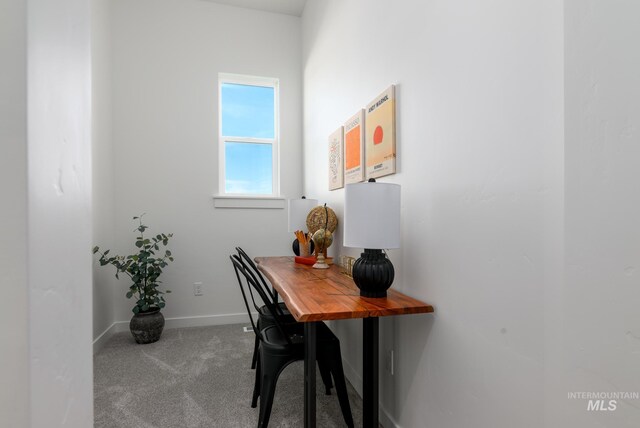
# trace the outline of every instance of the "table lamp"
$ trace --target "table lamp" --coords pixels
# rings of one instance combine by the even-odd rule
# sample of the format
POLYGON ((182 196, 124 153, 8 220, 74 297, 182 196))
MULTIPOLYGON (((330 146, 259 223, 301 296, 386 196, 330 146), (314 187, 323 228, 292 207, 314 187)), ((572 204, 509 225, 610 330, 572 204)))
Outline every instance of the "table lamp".
MULTIPOLYGON (((300 231, 306 236, 307 226, 306 222, 307 216, 312 209, 318 205, 318 200, 314 199, 308 199, 304 196, 299 199, 290 199, 289 201, 288 231, 295 233, 297 237, 300 231)), ((292 244, 292 249, 295 255, 301 255, 300 242, 296 237, 292 244)), ((313 251, 313 247, 310 247, 306 253, 306 257, 313 251)), ((313 241, 308 240, 307 245, 314 246, 313 241)))
POLYGON ((364 248, 363 252, 353 265, 352 272, 354 281, 360 290, 360 295, 364 297, 386 297, 388 289, 394 281, 394 267, 382 249, 399 248, 400 240, 400 185, 387 183, 379 183, 370 178, 366 183, 347 184, 345 188, 344 239, 344 247, 364 248))

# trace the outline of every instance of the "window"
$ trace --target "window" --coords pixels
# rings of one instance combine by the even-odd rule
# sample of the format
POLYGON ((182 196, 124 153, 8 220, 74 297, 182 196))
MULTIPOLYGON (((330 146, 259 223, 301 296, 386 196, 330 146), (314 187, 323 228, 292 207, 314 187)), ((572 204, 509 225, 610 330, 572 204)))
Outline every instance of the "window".
POLYGON ((224 195, 273 197, 279 195, 279 168, 278 143, 279 139, 278 100, 278 79, 226 74, 219 74, 219 146, 220 194, 224 195))

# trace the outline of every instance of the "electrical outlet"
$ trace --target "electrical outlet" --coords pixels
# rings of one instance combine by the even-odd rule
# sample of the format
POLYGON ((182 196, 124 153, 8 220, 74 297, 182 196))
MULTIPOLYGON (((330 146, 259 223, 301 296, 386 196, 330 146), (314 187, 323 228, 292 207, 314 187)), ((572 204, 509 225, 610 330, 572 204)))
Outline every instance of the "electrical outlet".
POLYGON ((386 368, 388 373, 392 375, 394 375, 394 352, 393 350, 389 350, 388 352, 387 350, 386 368))
POLYGON ((201 282, 195 282, 193 283, 194 291, 194 296, 202 296, 203 294, 203 283, 201 282))

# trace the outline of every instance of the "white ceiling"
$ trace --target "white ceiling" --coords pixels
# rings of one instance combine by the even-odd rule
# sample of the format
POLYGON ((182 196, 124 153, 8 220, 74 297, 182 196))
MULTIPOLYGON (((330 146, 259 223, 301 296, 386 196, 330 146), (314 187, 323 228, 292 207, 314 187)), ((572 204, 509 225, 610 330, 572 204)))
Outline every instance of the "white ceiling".
POLYGON ((301 16, 307 1, 308 0, 203 0, 206 1, 240 7, 284 14, 296 16, 301 16))

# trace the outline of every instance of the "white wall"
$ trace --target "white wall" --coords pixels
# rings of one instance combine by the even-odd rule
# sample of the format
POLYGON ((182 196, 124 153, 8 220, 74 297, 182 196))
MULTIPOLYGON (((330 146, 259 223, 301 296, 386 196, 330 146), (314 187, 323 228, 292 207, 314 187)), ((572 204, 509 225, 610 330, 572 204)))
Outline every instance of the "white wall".
MULTIPOLYGON (((396 375, 381 372, 381 398, 387 426, 392 419, 399 427, 446 427, 539 428, 554 417, 546 400, 566 404, 566 391, 547 399, 544 393, 558 387, 552 377, 558 372, 558 354, 546 355, 559 341, 552 331, 562 311, 553 303, 562 280, 563 161, 563 3, 554 1, 355 1, 322 0, 309 2, 303 16, 304 134, 305 194, 328 202, 341 216, 344 191, 327 192, 326 175, 316 170, 327 164, 326 143, 329 134, 390 84, 397 84, 398 174, 379 180, 402 184, 402 249, 389 252, 398 273, 393 287, 434 304, 435 314, 382 320, 381 366, 387 350, 395 350, 396 375)), ((360 322, 335 322, 351 376, 361 373, 360 322)), ((354 253, 337 246, 333 251, 354 253)))
MULTIPOLYGON (((640 53, 629 44, 640 38, 637 18, 640 14, 640 4, 632 1, 605 2, 569 0, 566 4, 565 34, 566 190, 566 281, 564 293, 565 330, 563 351, 567 390, 573 391, 640 391, 640 371, 638 367, 640 351, 640 294, 638 270, 640 263, 639 241, 640 195, 637 190, 640 176, 640 53)), ((640 425, 640 403, 637 399, 619 403, 616 412, 584 412, 584 402, 571 402, 566 419, 581 427, 636 427, 640 425)))
MULTIPOLYGON (((92 0, 91 6, 92 20, 92 134, 92 149, 93 195, 92 202, 93 242, 98 242, 107 248, 113 247, 115 241, 114 235, 115 225, 115 196, 114 192, 115 176, 113 157, 111 107, 111 17, 110 0, 92 0)), ((94 262, 93 267, 93 337, 97 338, 109 328, 115 320, 115 302, 120 293, 115 294, 118 287, 112 270, 104 269, 94 262)))
POLYGON ((90 10, 88 0, 66 0, 60 1, 34 0, 29 2, 27 15, 28 29, 27 55, 28 73, 28 264, 30 335, 30 376, 29 383, 31 423, 33 427, 89 427, 93 420, 92 369, 91 240, 91 101, 90 10))
MULTIPOLYGON (((164 317, 207 317, 213 315, 243 314, 244 308, 228 257, 237 245, 242 245, 251 255, 289 254, 292 238, 287 232, 287 210, 256 210, 214 209, 212 197, 218 190, 217 147, 217 80, 219 72, 236 73, 280 78, 281 96, 281 190, 285 197, 299 197, 301 190, 301 161, 302 115, 300 58, 301 50, 299 18, 193 0, 117 0, 112 2, 113 114, 116 225, 114 250, 125 254, 134 249, 133 216, 146 212, 145 221, 153 232, 175 233, 170 247, 177 260, 167 268, 162 280, 173 293, 168 296, 164 317), (194 297, 192 284, 198 280, 204 283, 204 296, 194 297)), ((116 320, 129 321, 134 301, 123 298, 129 284, 119 281, 116 320)), ((215 318, 205 318, 200 322, 215 322, 215 318)))
POLYGON ((7 303, 1 312, 0 333, 3 344, 1 371, 0 405, 1 425, 15 427, 39 426, 58 427, 90 426, 92 422, 91 318, 90 263, 90 205, 89 94, 89 67, 88 2, 67 0, 59 2, 31 1, 28 7, 21 1, 3 2, 0 11, 0 48, 3 60, 3 78, 0 84, 0 133, 3 144, 3 155, 0 160, 4 196, 6 200, 0 215, 1 240, 0 267, 4 297, 7 303))
POLYGON ((2 78, 0 82, 0 141, 3 149, 0 158, 0 192, 4 198, 0 214, 0 286, 3 291, 4 308, 0 312, 0 340, 2 344, 0 371, 0 426, 27 427, 29 422, 28 380, 29 366, 28 339, 28 312, 27 253, 27 122, 26 89, 26 6, 22 0, 10 0, 0 3, 0 55, 2 66, 2 78))

